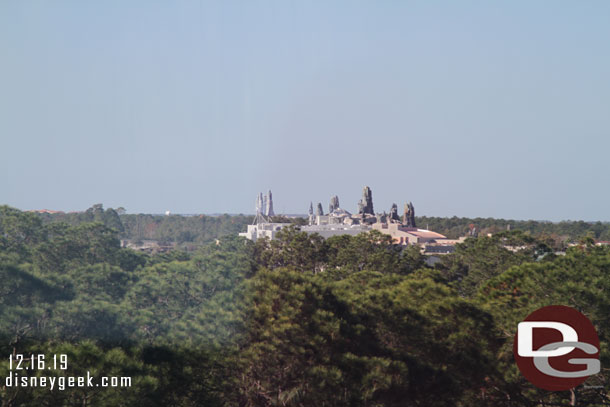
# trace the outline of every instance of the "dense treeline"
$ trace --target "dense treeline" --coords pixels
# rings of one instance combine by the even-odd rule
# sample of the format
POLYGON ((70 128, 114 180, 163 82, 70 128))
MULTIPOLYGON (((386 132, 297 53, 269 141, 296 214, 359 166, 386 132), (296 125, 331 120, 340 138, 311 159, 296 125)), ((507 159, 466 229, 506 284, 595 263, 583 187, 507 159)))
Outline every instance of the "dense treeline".
MULTIPOLYGON (((97 204, 83 212, 65 213, 39 213, 44 224, 58 222, 66 223, 73 226, 89 222, 101 222, 106 226, 116 230, 120 239, 127 239, 136 243, 146 240, 150 240, 166 244, 175 244, 184 248, 203 245, 223 236, 235 235, 246 230, 247 225, 251 224, 254 216, 246 215, 225 215, 211 216, 203 215, 189 216, 175 215, 125 214, 123 209, 103 208, 102 204, 97 204)), ((278 216, 272 219, 277 222, 303 223, 302 219, 287 218, 278 216)))
POLYGON ((253 217, 241 215, 200 216, 182 216, 178 215, 160 216, 142 214, 132 215, 121 215, 124 228, 123 237, 134 241, 153 240, 165 243, 192 243, 200 245, 226 235, 236 235, 240 232, 245 231, 247 225, 252 223, 253 217))
MULTIPOLYGON (((39 216, 0 206, 0 337, 0 379, 8 375, 8 354, 17 353, 68 354, 68 371, 20 372, 26 375, 81 375, 88 371, 95 376, 131 376, 131 388, 71 388, 63 391, 0 386, 1 406, 438 406, 527 406, 564 405, 572 394, 537 391, 522 378, 512 360, 512 340, 517 322, 542 305, 563 304, 582 310, 596 325, 602 345, 602 368, 607 365, 610 322, 610 250, 587 242, 567 250, 566 256, 557 256, 549 243, 517 230, 468 240, 433 269, 427 268, 423 257, 416 248, 400 250, 386 236, 375 232, 324 239, 287 227, 275 241, 260 240, 255 243, 233 236, 209 243, 193 253, 177 251, 151 256, 120 247, 118 229, 105 226, 104 221, 44 224, 39 216), (506 247, 521 247, 515 253, 506 247)), ((600 373, 576 390, 579 405, 607 405, 606 375, 600 373)))
MULTIPOLYGON (((144 214, 125 214, 122 208, 114 209, 110 208, 104 209, 100 203, 83 212, 73 213, 45 213, 39 214, 44 223, 61 222, 75 226, 87 222, 100 222, 118 232, 120 238, 137 242, 151 240, 166 244, 176 244, 184 248, 203 245, 223 236, 232 235, 245 231, 247 225, 252 223, 253 217, 246 215, 231 215, 209 216, 205 215, 189 216, 174 215, 168 216, 144 214)), ((452 238, 470 235, 472 230, 483 235, 500 233, 509 229, 524 231, 551 244, 557 250, 565 249, 569 243, 577 242, 584 237, 590 237, 596 240, 610 241, 610 223, 575 221, 552 222, 511 220, 488 218, 446 218, 421 216, 417 218, 417 224, 421 227, 433 230, 452 238)), ((274 217, 275 222, 289 222, 297 225, 306 223, 306 218, 294 218, 274 217)))
POLYGON ((584 237, 590 237, 597 240, 610 241, 610 223, 606 222, 565 221, 557 222, 526 220, 511 220, 491 218, 460 218, 456 217, 448 218, 424 216, 417 218, 418 226, 426 227, 452 238, 469 235, 472 227, 476 228, 476 232, 484 235, 497 233, 509 230, 520 230, 531 234, 537 237, 551 238, 558 244, 577 241, 584 237))

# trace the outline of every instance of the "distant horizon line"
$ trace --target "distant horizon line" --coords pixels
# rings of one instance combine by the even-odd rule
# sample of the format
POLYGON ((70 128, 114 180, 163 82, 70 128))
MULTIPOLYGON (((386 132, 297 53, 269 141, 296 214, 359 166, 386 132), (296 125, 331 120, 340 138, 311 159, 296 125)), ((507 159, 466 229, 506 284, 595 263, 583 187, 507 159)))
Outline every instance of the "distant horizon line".
MULTIPOLYGON (((522 222, 533 221, 543 223, 560 223, 564 222, 569 223, 579 222, 608 224, 610 221, 596 220, 570 219, 559 220, 557 221, 542 219, 520 219, 496 217, 486 217, 478 216, 474 217, 451 215, 453 216, 423 215, 416 215, 416 218, 435 218, 450 219, 454 218, 461 219, 492 219, 496 220, 522 222)), ((214 217, 226 215, 231 216, 255 216, 255 213, 245 213, 241 212, 237 213, 221 212, 203 213, 205 212, 195 213, 175 213, 170 211, 169 215, 161 212, 157 213, 151 212, 126 212, 119 216, 128 215, 140 215, 163 216, 182 216, 186 217, 197 216, 212 216, 214 217)), ((24 212, 33 212, 41 214, 65 214, 63 215, 83 213, 87 210, 77 211, 69 211, 42 209, 37 209, 27 210, 14 207, 14 208, 24 212)), ((298 217, 307 218, 309 214, 303 213, 279 213, 273 216, 298 217)), ((104 209, 119 209, 117 208, 108 207, 104 209)))

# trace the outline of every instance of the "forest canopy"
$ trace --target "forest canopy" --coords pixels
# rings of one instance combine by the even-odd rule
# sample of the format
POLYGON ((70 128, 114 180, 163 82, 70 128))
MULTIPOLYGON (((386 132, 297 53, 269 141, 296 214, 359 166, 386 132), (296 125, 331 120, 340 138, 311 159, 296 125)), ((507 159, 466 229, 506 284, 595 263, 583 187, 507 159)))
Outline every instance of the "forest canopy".
MULTIPOLYGON (((567 392, 553 393, 537 390, 522 377, 512 360, 512 341, 517 322, 543 305, 562 304, 577 308, 594 322, 600 338, 602 371, 576 390, 580 405, 606 404, 610 302, 610 249, 585 239, 558 256, 549 241, 530 231, 513 230, 466 240, 433 268, 426 266, 425 258, 415 246, 405 249, 393 245, 387 236, 374 232, 323 239, 289 226, 280 232, 277 240, 260 239, 255 243, 236 236, 237 223, 227 216, 205 220, 170 216, 160 220, 179 225, 172 234, 191 222, 199 222, 201 243, 195 251, 174 250, 153 256, 122 247, 119 240, 135 227, 129 222, 144 215, 124 215, 99 207, 73 218, 49 220, 37 214, 0 205, 0 356, 0 378, 8 375, 8 354, 68 354, 69 364, 66 374, 85 373, 132 377, 131 388, 74 388, 63 391, 0 386, 0 405, 5 406, 374 406, 505 406, 562 405, 574 395, 567 392), (511 251, 506 245, 523 246, 523 250, 511 251)), ((579 230, 578 234, 602 236, 595 228, 579 230)))

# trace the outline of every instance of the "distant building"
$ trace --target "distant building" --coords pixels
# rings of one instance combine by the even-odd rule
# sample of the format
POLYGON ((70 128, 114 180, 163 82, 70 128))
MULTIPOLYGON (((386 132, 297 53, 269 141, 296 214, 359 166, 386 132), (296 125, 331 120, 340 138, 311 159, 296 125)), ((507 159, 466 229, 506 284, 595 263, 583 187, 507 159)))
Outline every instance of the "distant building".
POLYGON ((258 224, 248 225, 247 227, 247 231, 239 234, 241 236, 253 241, 255 241, 260 238, 264 238, 265 237, 271 240, 275 239, 277 233, 283 228, 292 224, 288 223, 256 223, 258 224))
POLYGON ((401 245, 412 245, 438 242, 440 240, 448 239, 443 235, 429 230, 410 227, 406 227, 399 223, 376 223, 372 225, 373 230, 377 230, 382 233, 390 235, 395 243, 401 245))
POLYGON ((435 242, 430 243, 426 243, 422 245, 422 250, 423 254, 431 255, 440 254, 446 254, 453 253, 457 244, 465 242, 466 237, 462 237, 458 239, 446 239, 435 242))
POLYGON ((342 235, 350 235, 354 236, 360 233, 371 231, 371 227, 367 225, 362 225, 356 224, 352 225, 342 224, 326 224, 322 224, 305 226, 300 227, 300 230, 309 234, 316 233, 320 235, 325 239, 333 236, 342 235))
POLYGON ((121 247, 122 247, 151 254, 164 253, 175 249, 176 244, 172 243, 163 245, 157 241, 153 240, 148 240, 134 241, 125 239, 120 241, 121 247))
POLYGON ((261 193, 257 196, 255 210, 257 211, 252 225, 248 225, 246 232, 239 233, 239 235, 253 241, 265 237, 271 240, 275 239, 277 233, 283 228, 292 224, 289 223, 275 223, 271 222, 270 217, 275 215, 273 209, 272 194, 270 190, 265 196, 261 193))
POLYGON ((422 247, 422 252, 427 255, 432 255, 449 254, 454 252, 455 250, 455 246, 453 245, 447 245, 427 244, 422 247))
MULTIPOLYGON (((353 215, 339 206, 339 200, 338 196, 331 197, 328 214, 324 215, 322 204, 318 203, 314 215, 314 204, 310 202, 308 213, 309 225, 300 227, 301 231, 311 234, 316 233, 325 238, 340 235, 356 235, 373 230, 391 236, 394 244, 405 246, 410 245, 419 245, 424 253, 445 254, 453 251, 457 241, 448 239, 443 235, 429 230, 417 228, 415 224, 415 211, 412 203, 405 204, 405 209, 403 219, 398 216, 397 205, 393 203, 389 216, 385 212, 376 214, 373 210, 372 190, 366 186, 363 191, 363 197, 358 203, 359 213, 353 215)), ((273 211, 271 190, 267 195, 259 194, 256 202, 256 214, 253 224, 248 226, 247 231, 238 235, 254 241, 263 237, 274 239, 279 231, 291 223, 272 223, 270 217, 273 211)))
POLYGON ((64 214, 64 212, 62 211, 45 209, 42 209, 38 210, 31 210, 27 212, 36 212, 42 214, 64 214))
POLYGON ((310 218, 310 225, 331 225, 343 224, 350 225, 354 224, 351 217, 352 215, 347 211, 341 208, 336 208, 332 209, 334 210, 326 215, 316 215, 310 218))

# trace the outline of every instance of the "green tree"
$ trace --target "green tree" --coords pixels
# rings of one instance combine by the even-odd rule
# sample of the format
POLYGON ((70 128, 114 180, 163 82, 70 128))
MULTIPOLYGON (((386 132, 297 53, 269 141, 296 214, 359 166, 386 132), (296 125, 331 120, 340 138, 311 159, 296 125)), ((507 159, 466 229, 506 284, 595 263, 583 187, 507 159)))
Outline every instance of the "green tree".
MULTIPOLYGON (((541 307, 549 305, 564 305, 572 307, 585 314, 595 324, 601 343, 601 361, 602 367, 610 364, 610 354, 607 349, 610 338, 610 300, 607 294, 610 290, 610 249, 591 245, 571 248, 565 256, 559 256, 551 261, 523 264, 511 268, 482 285, 477 296, 481 306, 493 315, 498 327, 497 335, 503 344, 498 355, 500 377, 489 387, 497 390, 495 394, 496 400, 504 400, 508 398, 524 405, 537 405, 540 399, 548 404, 567 402, 572 396, 567 392, 554 394, 537 390, 520 375, 512 359, 512 341, 518 323, 530 313, 541 307)), ((606 394, 594 388, 581 387, 576 390, 579 394, 578 398, 583 405, 600 405, 606 394)), ((607 368, 603 368, 602 374, 591 377, 587 383, 590 386, 608 386, 607 368)))
POLYGON ((240 393, 239 404, 247 406, 285 405, 354 406, 394 405, 455 406, 463 396, 476 394, 492 365, 489 339, 492 323, 490 316, 465 300, 459 299, 447 288, 430 280, 368 272, 355 273, 337 282, 326 273, 316 275, 281 268, 271 271, 260 270, 249 282, 250 294, 246 301, 247 337, 235 365, 240 393))
POLYGON ((11 257, 13 261, 19 262, 29 260, 31 255, 32 248, 38 243, 44 240, 45 236, 41 220, 33 213, 22 212, 11 207, 2 205, 0 208, 0 259, 11 257))
POLYGON ((466 239, 464 243, 458 244, 454 253, 444 257, 442 263, 436 266, 458 290, 461 295, 470 296, 474 294, 480 286, 490 279, 500 274, 512 266, 536 260, 540 253, 539 249, 540 245, 536 240, 520 232, 507 232, 492 236, 466 239))
POLYGON ((47 226, 46 230, 50 236, 48 240, 36 246, 33 257, 34 264, 42 271, 46 273, 63 273, 71 268, 79 266, 105 262, 116 265, 119 261, 118 254, 120 250, 120 244, 115 231, 105 226, 101 223, 85 223, 78 226, 70 227, 64 224, 47 226))
POLYGON ((304 272, 309 272, 316 273, 324 270, 327 259, 327 253, 328 247, 326 241, 318 234, 308 234, 304 232, 300 232, 296 227, 286 227, 277 233, 276 239, 272 240, 264 239, 258 239, 256 243, 255 252, 257 264, 264 267, 272 269, 280 267, 291 267, 304 272))
POLYGON ((369 232, 359 234, 355 236, 344 235, 334 236, 328 239, 327 243, 329 247, 328 261, 330 268, 339 268, 343 270, 353 272, 365 270, 371 270, 388 273, 408 274, 425 266, 425 260, 418 247, 412 246, 406 248, 393 244, 391 236, 373 230, 369 232))

